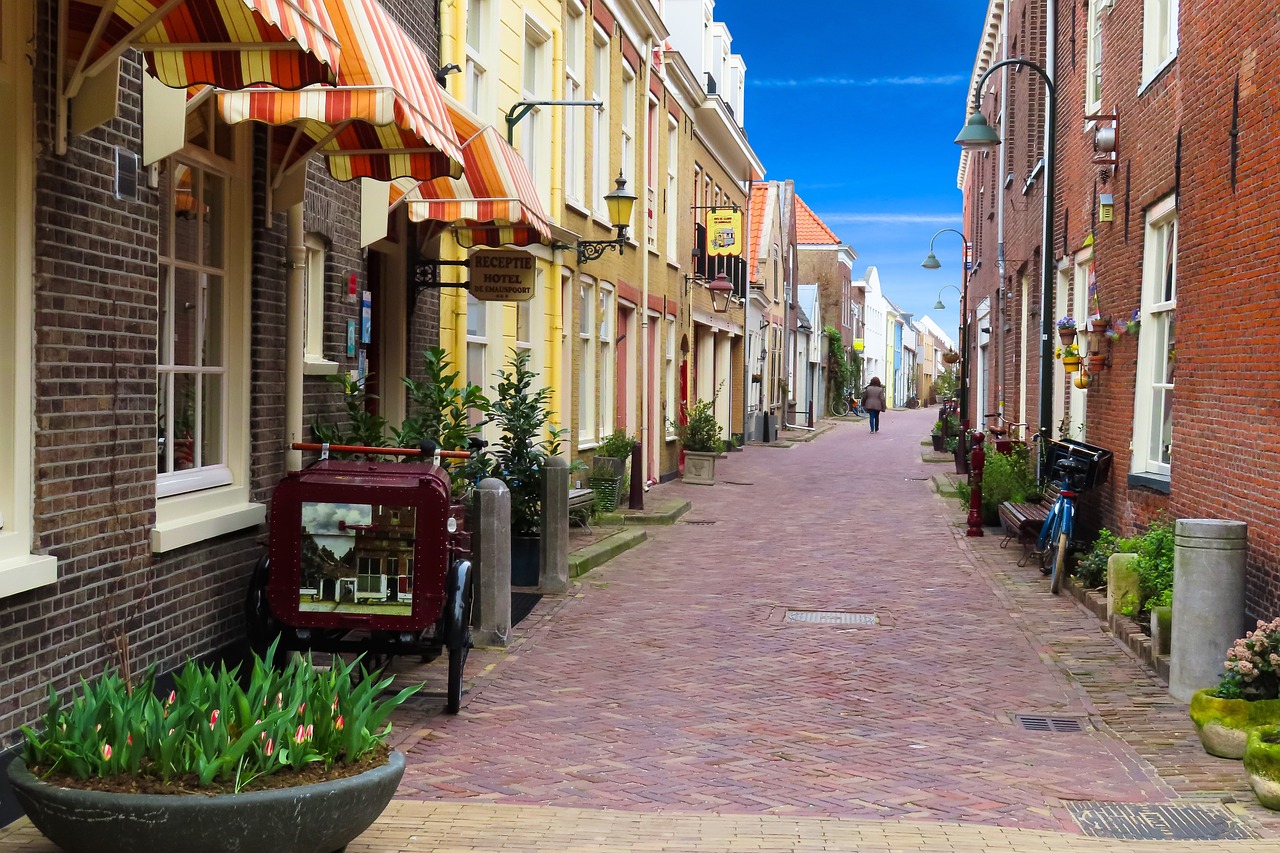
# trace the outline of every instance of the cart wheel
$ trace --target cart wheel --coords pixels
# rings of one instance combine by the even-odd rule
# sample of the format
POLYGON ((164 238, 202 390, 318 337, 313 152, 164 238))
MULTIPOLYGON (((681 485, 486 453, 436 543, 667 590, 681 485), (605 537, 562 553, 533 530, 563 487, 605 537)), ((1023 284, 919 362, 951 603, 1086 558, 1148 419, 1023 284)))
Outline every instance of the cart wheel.
POLYGON ((245 610, 247 633, 251 647, 259 655, 265 654, 272 642, 280 635, 281 626, 270 610, 267 594, 267 587, 269 576, 269 556, 264 555, 255 566, 246 596, 245 610))
POLYGON ((1051 583, 1051 592, 1055 595, 1059 593, 1066 573, 1066 568, 1065 564, 1067 553, 1069 547, 1067 534, 1064 530, 1059 536, 1057 542, 1050 547, 1051 583))
POLYGON ((464 668, 472 643, 471 625, 472 607, 472 583, 469 560, 458 560, 453 566, 450 577, 449 628, 447 636, 448 653, 448 678, 446 700, 446 713, 453 714, 459 713, 462 697, 464 668))

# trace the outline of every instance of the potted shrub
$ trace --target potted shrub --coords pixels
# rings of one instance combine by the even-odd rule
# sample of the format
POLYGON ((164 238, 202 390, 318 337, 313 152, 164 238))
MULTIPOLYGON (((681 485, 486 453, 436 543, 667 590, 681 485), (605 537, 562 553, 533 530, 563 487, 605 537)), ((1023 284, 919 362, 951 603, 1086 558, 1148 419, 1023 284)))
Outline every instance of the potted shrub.
POLYGON ((625 493, 628 476, 628 465, 636 439, 627 434, 625 430, 617 429, 602 441, 596 449, 592 465, 592 471, 589 480, 591 487, 596 493, 597 506, 603 511, 610 512, 616 509, 619 501, 619 495, 625 493))
POLYGON ((544 460, 558 454, 562 431, 552 427, 550 408, 551 388, 545 387, 531 391, 536 375, 528 366, 529 352, 513 350, 508 370, 499 370, 495 398, 491 403, 491 419, 500 427, 501 437, 492 450, 494 475, 505 482, 510 492, 512 541, 512 585, 535 586, 539 583, 539 551, 542 509, 541 504, 541 469, 544 460))
POLYGON ((1075 343, 1070 343, 1058 348, 1056 354, 1062 361, 1065 373, 1074 373, 1079 367, 1081 362, 1081 357, 1079 349, 1075 343))
POLYGON ((942 355, 942 360, 949 365, 958 363, 960 359, 960 354, 953 349, 948 348, 942 355))
POLYGON ((1261 805, 1269 809, 1280 810, 1280 726, 1268 726, 1253 729, 1248 736, 1243 761, 1252 788, 1261 805))
POLYGON ((714 471, 716 458, 724 449, 720 426, 714 412, 715 396, 710 400, 697 400, 693 406, 686 408, 684 423, 674 422, 673 426, 680 444, 684 451, 685 463, 682 478, 687 484, 714 485, 714 471))
POLYGON ((341 849, 373 823, 392 797, 404 770, 404 757, 383 744, 391 725, 382 725, 392 710, 421 687, 413 685, 386 699, 380 695, 393 679, 378 680, 355 670, 360 661, 317 669, 308 658, 296 657, 281 671, 255 656, 246 678, 236 669, 189 662, 174 679, 175 688, 163 699, 155 694, 153 672, 136 685, 115 672, 84 683, 66 703, 51 687, 49 708, 36 727, 24 727, 25 748, 8 770, 16 795, 34 826, 67 853, 131 853, 154 850, 206 853, 230 849, 328 853, 341 849))
POLYGON ((939 421, 934 424, 931 432, 932 448, 935 452, 942 452, 944 449, 946 436, 943 435, 942 431, 945 421, 939 421))
POLYGON ((1217 687, 1199 691, 1191 697, 1190 714, 1206 752, 1220 757, 1240 759, 1244 756, 1250 730, 1260 726, 1280 724, 1280 617, 1268 623, 1259 620, 1256 629, 1234 643, 1227 653, 1222 679, 1217 687))

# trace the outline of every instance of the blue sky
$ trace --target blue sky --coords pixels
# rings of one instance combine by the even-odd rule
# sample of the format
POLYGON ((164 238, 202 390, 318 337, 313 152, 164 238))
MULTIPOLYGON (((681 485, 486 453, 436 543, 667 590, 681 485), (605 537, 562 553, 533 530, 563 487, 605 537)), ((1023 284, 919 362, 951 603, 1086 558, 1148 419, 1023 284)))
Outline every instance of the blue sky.
POLYGON ((943 268, 930 271, 919 266, 939 228, 961 228, 961 195, 956 185, 960 149, 952 141, 965 120, 966 95, 988 0, 899 0, 887 3, 847 0, 792 5, 793 16, 774 0, 718 0, 715 16, 729 27, 734 49, 747 65, 746 131, 769 179, 794 180, 800 196, 842 240, 858 251, 854 277, 861 277, 869 266, 877 267, 886 296, 918 318, 928 314, 954 337, 959 320, 957 290, 944 290, 945 311, 933 311, 940 287, 960 284, 961 238, 949 232, 938 236, 934 246, 943 268))

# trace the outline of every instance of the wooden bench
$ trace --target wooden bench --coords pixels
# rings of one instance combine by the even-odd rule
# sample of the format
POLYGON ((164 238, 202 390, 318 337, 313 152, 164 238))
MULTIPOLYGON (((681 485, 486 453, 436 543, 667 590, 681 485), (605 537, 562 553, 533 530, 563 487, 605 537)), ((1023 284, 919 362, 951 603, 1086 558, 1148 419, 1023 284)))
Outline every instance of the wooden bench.
POLYGON ((568 514, 571 521, 575 521, 589 531, 591 530, 589 522, 591 514, 595 504, 595 494, 593 489, 588 488, 584 489, 573 489, 569 490, 568 509, 568 514))
POLYGON ((1059 492, 1058 488, 1051 488, 1038 503, 1015 503, 1007 501, 1000 505, 998 512, 1001 524, 1006 534, 999 547, 1005 548, 1010 541, 1016 539, 1024 549, 1024 553, 1017 565, 1024 566, 1034 551, 1041 529, 1059 492))

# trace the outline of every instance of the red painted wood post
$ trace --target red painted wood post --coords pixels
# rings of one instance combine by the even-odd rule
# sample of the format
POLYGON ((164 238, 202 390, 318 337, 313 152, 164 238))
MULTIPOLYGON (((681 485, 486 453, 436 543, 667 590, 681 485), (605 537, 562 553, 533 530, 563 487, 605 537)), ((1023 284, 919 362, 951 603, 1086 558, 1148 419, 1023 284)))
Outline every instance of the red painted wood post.
POLYGON ((966 536, 971 537, 984 537, 982 509, 982 486, 983 470, 985 465, 984 434, 980 431, 975 430, 972 434, 973 447, 970 457, 970 472, 969 476, 970 494, 966 536))

